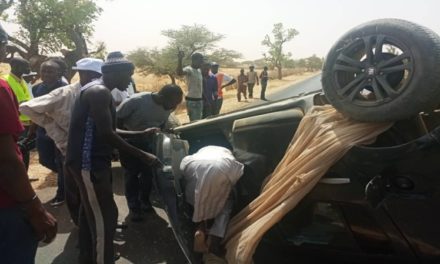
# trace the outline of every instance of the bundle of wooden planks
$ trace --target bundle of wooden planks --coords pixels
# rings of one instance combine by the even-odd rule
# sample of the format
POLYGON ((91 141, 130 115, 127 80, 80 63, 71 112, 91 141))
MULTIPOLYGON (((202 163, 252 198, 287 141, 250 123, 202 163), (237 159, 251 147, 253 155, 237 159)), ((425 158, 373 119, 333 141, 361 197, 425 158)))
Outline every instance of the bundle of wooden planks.
POLYGON ((293 209, 304 196, 308 194, 330 167, 334 164, 354 145, 373 143, 378 135, 390 128, 392 124, 388 123, 361 123, 344 116, 329 105, 316 106, 304 116, 283 158, 274 171, 265 182, 260 195, 231 220, 225 240, 227 252, 226 257, 228 263, 232 264, 236 263, 243 264, 251 263, 254 252, 264 234, 276 223, 280 221, 289 211, 293 209))

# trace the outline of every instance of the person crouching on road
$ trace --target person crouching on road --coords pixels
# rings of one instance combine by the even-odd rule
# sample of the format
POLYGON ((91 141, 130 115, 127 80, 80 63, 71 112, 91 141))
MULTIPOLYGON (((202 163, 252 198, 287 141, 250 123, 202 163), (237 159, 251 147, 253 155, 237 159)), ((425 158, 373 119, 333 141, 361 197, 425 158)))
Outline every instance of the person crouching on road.
MULTIPOLYGON (((179 86, 172 84, 168 84, 161 88, 161 90, 157 93, 144 92, 136 94, 122 103, 117 110, 117 123, 118 128, 135 131, 164 128, 169 116, 183 100, 183 91, 179 86)), ((120 155, 121 163, 125 171, 125 194, 130 212, 131 220, 136 222, 142 220, 142 213, 146 213, 152 211, 152 207, 149 198, 152 185, 152 167, 144 163, 139 159, 133 157, 121 150, 120 155)), ((127 139, 128 143, 144 151, 148 152, 152 152, 152 143, 151 138, 139 137, 135 138, 127 139)))
MULTIPOLYGON (((105 62, 101 69, 103 75, 102 79, 82 87, 81 92, 76 100, 72 113, 68 141, 66 160, 66 168, 74 177, 79 188, 81 199, 81 209, 79 223, 79 231, 80 263, 104 263, 109 264, 114 263, 115 259, 113 240, 117 223, 118 211, 113 196, 111 173, 112 148, 117 148, 151 166, 160 166, 161 164, 157 157, 134 147, 125 142, 116 132, 116 111, 111 93, 113 89, 125 90, 129 83, 134 70, 134 64, 124 59, 113 59, 105 62)), ((148 133, 152 131, 118 131, 123 134, 135 135, 148 133)))

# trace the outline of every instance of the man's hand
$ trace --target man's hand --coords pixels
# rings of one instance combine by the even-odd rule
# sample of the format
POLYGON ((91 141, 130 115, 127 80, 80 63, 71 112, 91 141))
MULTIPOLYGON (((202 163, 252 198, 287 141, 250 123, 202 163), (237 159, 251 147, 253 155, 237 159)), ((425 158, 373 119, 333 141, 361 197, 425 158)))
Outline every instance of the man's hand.
POLYGON ((35 232, 37 239, 45 243, 49 243, 53 241, 57 233, 57 222, 55 218, 43 207, 39 199, 38 198, 23 207, 28 217, 28 219, 35 232))
POLYGON ((143 152, 143 156, 140 158, 142 162, 150 166, 154 167, 159 168, 163 167, 163 163, 154 155, 150 153, 146 152, 143 152))
POLYGON ((175 133, 174 128, 167 128, 160 130, 165 133, 174 134, 175 133))
POLYGON ((148 128, 143 131, 144 133, 144 135, 152 135, 158 132, 160 132, 160 128, 154 127, 150 128, 148 128))

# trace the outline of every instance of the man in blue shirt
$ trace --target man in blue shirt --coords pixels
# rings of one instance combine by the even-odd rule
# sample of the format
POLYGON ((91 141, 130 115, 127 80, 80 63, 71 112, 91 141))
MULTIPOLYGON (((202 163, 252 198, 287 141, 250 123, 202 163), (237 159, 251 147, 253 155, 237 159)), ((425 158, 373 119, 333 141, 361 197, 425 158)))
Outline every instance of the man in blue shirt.
POLYGON ((218 85, 217 78, 210 72, 211 68, 211 64, 207 62, 204 62, 201 69, 202 70, 203 82, 202 84, 203 90, 202 96, 203 100, 203 119, 216 113, 217 106, 218 92, 218 85))

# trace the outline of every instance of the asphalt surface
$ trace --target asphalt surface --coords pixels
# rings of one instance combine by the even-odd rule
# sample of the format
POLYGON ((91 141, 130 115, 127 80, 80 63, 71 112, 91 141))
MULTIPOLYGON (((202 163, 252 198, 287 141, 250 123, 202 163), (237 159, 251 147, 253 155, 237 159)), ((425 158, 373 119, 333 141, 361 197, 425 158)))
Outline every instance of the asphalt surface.
MULTIPOLYGON (((157 263, 163 263, 178 264, 187 263, 173 235, 172 230, 169 226, 165 212, 158 201, 157 194, 153 192, 152 196, 153 204, 155 211, 145 215, 144 221, 139 223, 134 223, 127 217, 128 213, 123 187, 123 172, 118 163, 114 163, 113 169, 114 189, 114 197, 118 207, 119 213, 118 221, 127 223, 128 228, 123 230, 117 230, 115 237, 115 250, 121 254, 121 258, 116 262, 117 264, 140 263, 144 264, 157 263)), ((77 264, 79 251, 77 247, 78 243, 78 229, 71 223, 69 215, 65 204, 59 207, 51 207, 49 204, 50 199, 55 195, 56 188, 52 187, 38 190, 37 191, 40 198, 45 204, 45 207, 58 219, 58 233, 55 241, 50 244, 45 246, 41 245, 37 251, 36 264, 46 264, 50 263, 59 264, 77 264)))
MULTIPOLYGON (((263 101, 257 100, 249 105, 252 106, 258 105, 260 104, 264 104, 271 101, 276 101, 303 94, 322 89, 321 80, 321 73, 310 78, 284 88, 276 92, 270 94, 265 97, 269 100, 267 101, 263 101)), ((269 84, 270 86, 270 81, 269 84)))
MULTIPOLYGON (((146 264, 155 263, 163 263, 176 264, 187 263, 174 237, 164 210, 161 207, 157 194, 153 193, 153 204, 155 211, 146 215, 144 221, 139 223, 134 223, 130 221, 123 188, 124 184, 123 173, 118 163, 114 163, 113 175, 114 181, 114 197, 119 210, 119 216, 118 221, 128 224, 128 228, 123 230, 117 230, 115 238, 115 250, 121 254, 121 258, 116 262, 117 264, 140 263, 146 264)), ((65 205, 53 208, 49 205, 49 201, 55 194, 55 187, 36 190, 42 202, 46 203, 46 208, 58 219, 58 234, 56 240, 48 245, 41 245, 37 251, 36 264, 45 264, 49 263, 60 264, 74 264, 78 263, 78 230, 71 222, 65 205)), ((320 74, 311 78, 285 88, 267 96, 269 101, 275 101, 321 89, 320 74)), ((256 101, 252 105, 268 103, 265 101, 256 101)))

